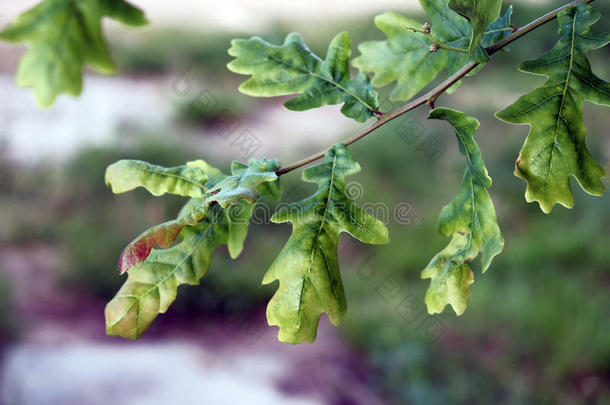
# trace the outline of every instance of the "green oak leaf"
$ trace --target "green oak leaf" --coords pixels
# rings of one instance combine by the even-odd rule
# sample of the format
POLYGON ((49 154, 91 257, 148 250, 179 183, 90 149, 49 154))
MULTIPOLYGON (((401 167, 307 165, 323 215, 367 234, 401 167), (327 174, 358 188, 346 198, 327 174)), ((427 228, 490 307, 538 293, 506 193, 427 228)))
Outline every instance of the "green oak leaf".
POLYGON ((210 205, 217 203, 227 210, 230 233, 228 244, 229 253, 233 259, 240 255, 243 248, 255 202, 263 195, 278 200, 281 195, 281 190, 278 177, 275 172, 279 167, 277 160, 261 159, 257 161, 253 159, 247 165, 237 161, 232 162, 232 176, 216 177, 215 185, 210 187, 205 198, 191 208, 183 217, 186 223, 196 223, 207 214, 210 205))
POLYGON ((258 37, 233 40, 228 54, 237 58, 228 64, 228 68, 235 73, 253 76, 240 86, 240 91, 250 96, 269 97, 296 94, 300 95, 284 104, 286 108, 296 111, 302 111, 326 105, 343 104, 341 113, 362 123, 375 115, 378 108, 378 96, 367 77, 361 74, 352 79, 349 70, 349 59, 351 55, 351 40, 347 32, 342 32, 331 41, 325 61, 318 57, 307 47, 301 35, 294 33, 288 35, 283 45, 279 46, 273 45, 258 37))
POLYGON ((600 13, 581 2, 558 13, 558 20, 560 38, 550 51, 536 59, 525 62, 520 66, 521 71, 547 76, 547 82, 541 87, 518 99, 515 103, 496 114, 499 119, 512 123, 530 125, 531 129, 517 161, 515 174, 527 182, 525 198, 529 202, 537 201, 544 212, 549 213, 557 202, 571 209, 574 203, 574 198, 570 184, 570 177, 574 176, 585 191, 593 195, 602 195, 605 190, 601 180, 605 175, 604 169, 592 156, 585 143, 586 129, 583 116, 583 104, 585 100, 601 105, 610 106, 610 84, 594 75, 587 57, 587 52, 604 47, 610 42, 610 34, 597 31, 590 27, 600 19, 600 13))
POLYGON ((394 81, 398 82, 391 93, 391 100, 398 101, 408 100, 434 79, 447 65, 448 52, 441 50, 433 53, 429 53, 430 40, 422 34, 410 32, 404 27, 421 27, 422 24, 411 19, 392 12, 387 12, 375 18, 375 25, 388 36, 388 41, 373 41, 365 42, 359 45, 361 55, 353 60, 352 64, 361 71, 375 73, 372 82, 375 87, 383 87, 394 81))
POLYGON ((295 344, 315 341, 319 318, 324 311, 335 325, 340 322, 346 310, 346 300, 339 271, 337 248, 340 233, 347 232, 364 243, 383 244, 388 242, 388 231, 382 222, 363 211, 346 195, 346 178, 360 171, 360 167, 346 147, 339 143, 327 152, 324 163, 306 169, 303 173, 303 181, 318 184, 318 190, 310 197, 279 209, 272 217, 274 223, 292 222, 293 230, 288 241, 264 277, 263 285, 279 280, 279 287, 267 308, 268 324, 280 326, 279 341, 295 344))
POLYGON ((422 273, 422 279, 431 278, 431 283, 425 299, 428 310, 431 314, 442 312, 448 303, 459 316, 465 311, 470 294, 470 286, 474 281, 473 273, 467 263, 480 255, 482 271, 485 272, 489 267, 493 258, 503 250, 504 241, 499 228, 493 203, 487 190, 492 184, 479 149, 473 137, 479 124, 477 120, 461 112, 444 108, 437 108, 431 112, 429 118, 445 120, 454 127, 461 151, 466 155, 467 165, 459 192, 455 199, 441 211, 439 222, 439 232, 443 235, 452 238, 448 246, 434 257, 422 273))
POLYGON ((50 106, 61 92, 76 96, 81 93, 83 68, 88 64, 102 74, 115 74, 115 66, 110 56, 102 34, 102 18, 107 16, 128 25, 137 26, 145 25, 147 21, 141 11, 123 0, 45 0, 36 6, 20 15, 15 21, 0 31, 0 39, 11 42, 27 42, 30 48, 21 61, 17 74, 17 85, 25 87, 34 87, 38 104, 42 106, 50 106))
POLYGON ((242 163, 237 161, 233 162, 231 167, 232 175, 219 182, 212 188, 209 191, 210 196, 207 200, 217 202, 224 208, 243 200, 250 202, 255 202, 259 197, 259 192, 273 196, 277 196, 278 178, 276 171, 279 167, 277 160, 272 160, 262 159, 260 160, 251 160, 248 165, 242 163), (274 183, 272 186, 262 187, 266 183, 274 183), (274 187, 273 191, 268 187, 274 187))
MULTIPOLYGON (((423 34, 410 31, 406 27, 422 29, 422 23, 392 12, 388 12, 376 17, 375 25, 388 36, 386 41, 371 41, 362 43, 359 47, 361 54, 351 63, 362 72, 374 74, 372 82, 375 87, 383 87, 391 83, 397 82, 389 97, 394 101, 404 101, 410 99, 436 78, 441 71, 447 69, 449 75, 454 74, 468 62, 469 54, 453 51, 449 51, 441 49, 433 53, 428 52, 433 42, 423 34)), ((439 41, 454 48, 467 49, 471 41, 472 29, 467 20, 449 8, 446 0, 420 0, 424 9, 429 17, 432 35, 439 41)), ((513 30, 510 24, 510 18, 512 14, 511 6, 504 15, 487 28, 482 39, 483 46, 488 46, 508 36, 513 30)))
POLYGON ((500 16, 502 5, 502 0, 450 0, 449 3, 450 8, 466 18, 470 21, 472 28, 472 33, 469 48, 470 55, 474 54, 476 50, 481 44, 483 37, 488 26, 500 16))
POLYGON ((159 196, 167 193, 196 198, 203 197, 209 188, 204 185, 208 180, 208 173, 201 167, 197 167, 201 162, 195 162, 182 166, 167 168, 136 160, 121 160, 107 167, 105 176, 106 182, 115 194, 127 192, 139 187, 145 187, 152 195, 159 196))
POLYGON ((166 312, 176 298, 178 286, 184 284, 196 286, 209 269, 212 253, 216 247, 227 243, 229 232, 225 210, 216 204, 201 223, 193 227, 185 226, 180 234, 181 242, 168 249, 154 250, 146 260, 129 269, 127 280, 116 295, 107 305, 105 311, 107 334, 113 336, 119 336, 130 339, 138 339, 158 315, 166 312))
POLYGON ((231 205, 226 209, 227 215, 227 220, 229 228, 229 238, 227 244, 228 250, 231 258, 235 259, 240 255, 243 250, 249 226, 254 209, 255 203, 243 200, 235 204, 231 205))
POLYGON ((281 197, 281 190, 278 177, 275 172, 279 167, 277 160, 262 159, 257 161, 252 159, 248 165, 236 161, 232 162, 232 175, 219 182, 210 189, 208 201, 219 203, 222 207, 227 209, 229 228, 228 248, 231 257, 236 258, 242 252, 255 202, 263 195, 277 200, 281 197))
POLYGON ((209 198, 226 208, 229 222, 229 239, 228 244, 229 254, 233 259, 240 255, 243 250, 255 202, 261 197, 268 197, 278 201, 282 194, 279 179, 275 172, 279 167, 277 160, 260 159, 262 160, 251 160, 248 165, 235 161, 231 166, 231 171, 233 175, 216 184, 210 191, 213 195, 209 198))

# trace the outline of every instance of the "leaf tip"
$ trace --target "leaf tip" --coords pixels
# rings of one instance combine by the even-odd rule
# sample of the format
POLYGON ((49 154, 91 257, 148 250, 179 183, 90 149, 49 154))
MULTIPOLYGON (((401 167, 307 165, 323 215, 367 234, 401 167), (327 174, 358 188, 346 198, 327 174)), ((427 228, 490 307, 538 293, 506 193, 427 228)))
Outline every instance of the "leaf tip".
POLYGON ((228 250, 230 258, 233 260, 237 259, 241 254, 243 250, 243 244, 237 245, 238 244, 229 243, 228 246, 228 250))
POLYGON ((117 296, 106 305, 104 313, 105 317, 106 333, 109 336, 116 337, 120 337, 131 340, 138 340, 142 335, 142 331, 137 326, 137 321, 134 322, 134 314, 133 312, 138 310, 132 304, 126 311, 124 307, 124 298, 117 296))

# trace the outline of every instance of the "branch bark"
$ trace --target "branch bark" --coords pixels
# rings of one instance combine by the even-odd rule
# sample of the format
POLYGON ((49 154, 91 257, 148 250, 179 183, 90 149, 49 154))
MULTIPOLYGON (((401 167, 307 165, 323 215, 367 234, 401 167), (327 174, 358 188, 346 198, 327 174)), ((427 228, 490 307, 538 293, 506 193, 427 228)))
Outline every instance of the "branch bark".
MULTIPOLYGON (((476 68, 479 64, 474 62, 470 62, 449 78, 427 93, 396 110, 389 113, 382 114, 380 119, 370 127, 348 139, 342 142, 344 145, 348 146, 363 138, 391 121, 423 105, 434 106, 435 101, 451 87, 466 76, 470 72, 476 68)), ((486 52, 490 56, 497 52, 508 45, 545 24, 555 19, 561 11, 579 2, 590 3, 595 0, 574 0, 544 15, 516 30, 509 36, 502 40, 486 48, 486 52)), ((299 168, 310 164, 324 157, 326 150, 324 150, 299 161, 279 169, 275 172, 279 176, 288 173, 299 168)))

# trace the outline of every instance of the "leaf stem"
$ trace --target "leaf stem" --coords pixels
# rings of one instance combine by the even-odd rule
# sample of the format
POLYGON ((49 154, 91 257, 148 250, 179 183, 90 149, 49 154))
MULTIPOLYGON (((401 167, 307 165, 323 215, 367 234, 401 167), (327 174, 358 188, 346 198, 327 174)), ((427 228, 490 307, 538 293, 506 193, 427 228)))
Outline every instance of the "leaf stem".
MULTIPOLYGON (((479 65, 477 62, 470 62, 461 69, 429 92, 398 109, 392 112, 381 114, 379 120, 370 127, 346 140, 341 143, 348 146, 363 138, 393 120, 423 105, 427 105, 433 108, 435 101, 451 87, 479 65)), ((510 35, 485 49, 488 55, 492 55, 516 40, 547 23, 555 19, 561 11, 579 2, 590 3, 595 0, 574 0, 544 15, 516 30, 510 35)), ((310 164, 324 157, 326 150, 324 150, 299 161, 279 169, 275 172, 279 176, 286 174, 299 168, 310 164)))
MULTIPOLYGON (((444 44, 439 41, 427 30, 421 30, 416 28, 410 27, 405 28, 414 32, 422 34, 429 38, 432 42, 434 46, 435 46, 439 49, 441 49, 463 53, 470 53, 467 49, 458 48, 454 47, 444 44)), ((435 52, 436 51, 430 51, 435 52)))

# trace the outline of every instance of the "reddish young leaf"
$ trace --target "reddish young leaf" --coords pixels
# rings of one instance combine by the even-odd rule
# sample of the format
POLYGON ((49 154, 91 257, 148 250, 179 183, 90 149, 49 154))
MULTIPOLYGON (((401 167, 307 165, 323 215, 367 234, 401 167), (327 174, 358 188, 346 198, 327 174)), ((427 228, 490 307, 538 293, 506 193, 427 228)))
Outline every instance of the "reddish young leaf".
POLYGON ((184 227, 176 221, 170 221, 151 228, 147 230, 130 243, 121 254, 118 265, 120 274, 127 272, 131 267, 144 261, 150 254, 154 246, 157 245, 165 249, 169 248, 184 227))

